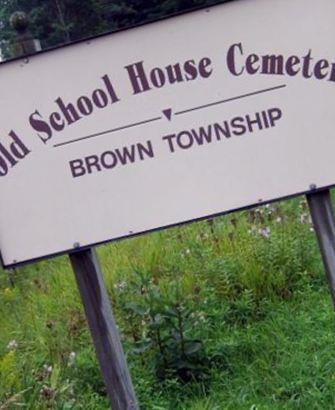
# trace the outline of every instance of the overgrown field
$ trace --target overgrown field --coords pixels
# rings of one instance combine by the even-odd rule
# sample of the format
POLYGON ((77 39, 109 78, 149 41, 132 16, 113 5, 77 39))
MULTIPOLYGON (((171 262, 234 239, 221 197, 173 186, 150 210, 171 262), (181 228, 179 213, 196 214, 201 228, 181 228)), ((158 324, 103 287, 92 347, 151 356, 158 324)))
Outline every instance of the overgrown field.
MULTIPOLYGON (((335 349, 334 314, 313 230, 310 223, 306 203, 300 199, 290 201, 140 237, 99 248, 99 254, 109 294, 122 337, 141 409, 147 410, 292 409, 335 409, 335 349)), ((8 272, 0 272, 0 409, 108 409, 109 405, 88 332, 82 307, 67 256, 8 272)))

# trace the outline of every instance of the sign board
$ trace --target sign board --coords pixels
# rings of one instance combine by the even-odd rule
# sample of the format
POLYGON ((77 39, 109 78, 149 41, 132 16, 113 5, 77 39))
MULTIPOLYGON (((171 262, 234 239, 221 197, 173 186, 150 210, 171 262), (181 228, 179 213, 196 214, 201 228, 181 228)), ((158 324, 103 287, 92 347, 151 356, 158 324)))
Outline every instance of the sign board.
POLYGON ((294 0, 238 0, 43 53, 30 58, 13 61, 0 66, 0 182, 1 190, 0 213, 0 246, 3 264, 7 267, 72 250, 274 200, 335 184, 334 154, 335 150, 335 57, 335 2, 331 0, 294 0))

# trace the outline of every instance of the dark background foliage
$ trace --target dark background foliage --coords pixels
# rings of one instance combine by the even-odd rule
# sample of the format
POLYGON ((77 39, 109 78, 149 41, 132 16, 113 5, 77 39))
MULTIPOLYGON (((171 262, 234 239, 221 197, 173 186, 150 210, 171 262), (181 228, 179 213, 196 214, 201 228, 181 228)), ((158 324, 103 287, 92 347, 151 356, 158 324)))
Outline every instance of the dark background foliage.
POLYGON ((29 15, 31 22, 30 28, 35 38, 41 39, 43 49, 84 38, 149 21, 156 20, 162 17, 203 6, 211 5, 224 1, 214 0, 167 0, 163 1, 155 0, 67 0, 0 0, 0 27, 1 31, 0 40, 4 47, 13 40, 14 33, 9 23, 10 16, 14 11, 23 10, 29 15))

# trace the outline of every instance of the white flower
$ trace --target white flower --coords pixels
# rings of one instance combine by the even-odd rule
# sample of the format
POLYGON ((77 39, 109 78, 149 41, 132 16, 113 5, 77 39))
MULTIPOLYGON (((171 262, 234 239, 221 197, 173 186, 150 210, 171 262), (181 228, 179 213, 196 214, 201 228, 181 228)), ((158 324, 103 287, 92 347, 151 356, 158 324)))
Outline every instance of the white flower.
POLYGON ((265 208, 266 212, 269 216, 275 211, 275 208, 270 204, 266 204, 264 208, 265 208))
POLYGON ((206 321, 206 317, 204 312, 200 312, 198 313, 198 317, 200 321, 200 322, 204 322, 206 321))
POLYGON ((308 214, 304 213, 300 215, 300 221, 303 225, 304 224, 308 222, 308 214))
POLYGON ((276 220, 277 223, 281 223, 282 221, 282 217, 277 217, 276 220))
POLYGON ((184 249, 186 250, 181 252, 181 256, 184 257, 187 255, 189 255, 191 252, 191 250, 187 248, 188 249, 184 249))
POLYGON ((51 374, 53 369, 53 367, 51 365, 45 364, 44 363, 43 368, 45 373, 47 374, 51 374))
POLYGON ((114 288, 119 291, 122 292, 127 287, 127 283, 125 281, 121 281, 123 282, 120 282, 114 285, 114 288))
POLYGON ((11 351, 13 351, 17 349, 18 348, 18 344, 16 340, 15 339, 11 341, 10 341, 7 346, 7 349, 11 351))
POLYGON ((248 230, 248 233, 252 235, 256 234, 257 232, 257 228, 254 226, 252 226, 251 229, 248 230))
POLYGON ((260 235, 267 239, 270 237, 271 231, 269 227, 267 227, 260 229, 259 232, 260 235))
POLYGON ((69 355, 68 365, 71 366, 74 362, 76 357, 76 353, 72 351, 69 355))

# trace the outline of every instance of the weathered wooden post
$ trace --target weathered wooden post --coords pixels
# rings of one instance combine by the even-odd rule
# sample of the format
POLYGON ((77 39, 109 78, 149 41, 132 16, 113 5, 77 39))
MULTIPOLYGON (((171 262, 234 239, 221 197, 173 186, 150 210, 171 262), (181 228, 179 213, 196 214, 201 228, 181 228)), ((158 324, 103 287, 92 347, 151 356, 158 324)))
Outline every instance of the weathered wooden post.
POLYGON ((70 258, 84 306, 87 319, 106 386, 114 410, 134 410, 138 408, 129 372, 116 325, 113 316, 108 297, 104 284, 96 253, 92 247, 87 250, 79 251, 70 254, 70 258))
MULTIPOLYGON (((102 373, 111 402, 113 410, 138 410, 138 406, 130 375, 117 328, 115 322, 106 290, 104 284, 96 253, 93 247, 89 249, 71 253, 69 256, 75 275, 79 291, 80 292, 89 327, 102 373)), ((18 11, 12 15, 10 21, 12 26, 17 32, 16 40, 12 46, 12 57, 23 57, 27 55, 35 53, 41 50, 40 40, 34 39, 28 29, 29 21, 27 16, 24 12, 18 11)))
POLYGON ((335 223, 334 212, 332 207, 330 189, 326 189, 313 193, 307 194, 307 198, 315 230, 319 244, 324 264, 326 271, 331 293, 334 306, 335 308, 335 223))

